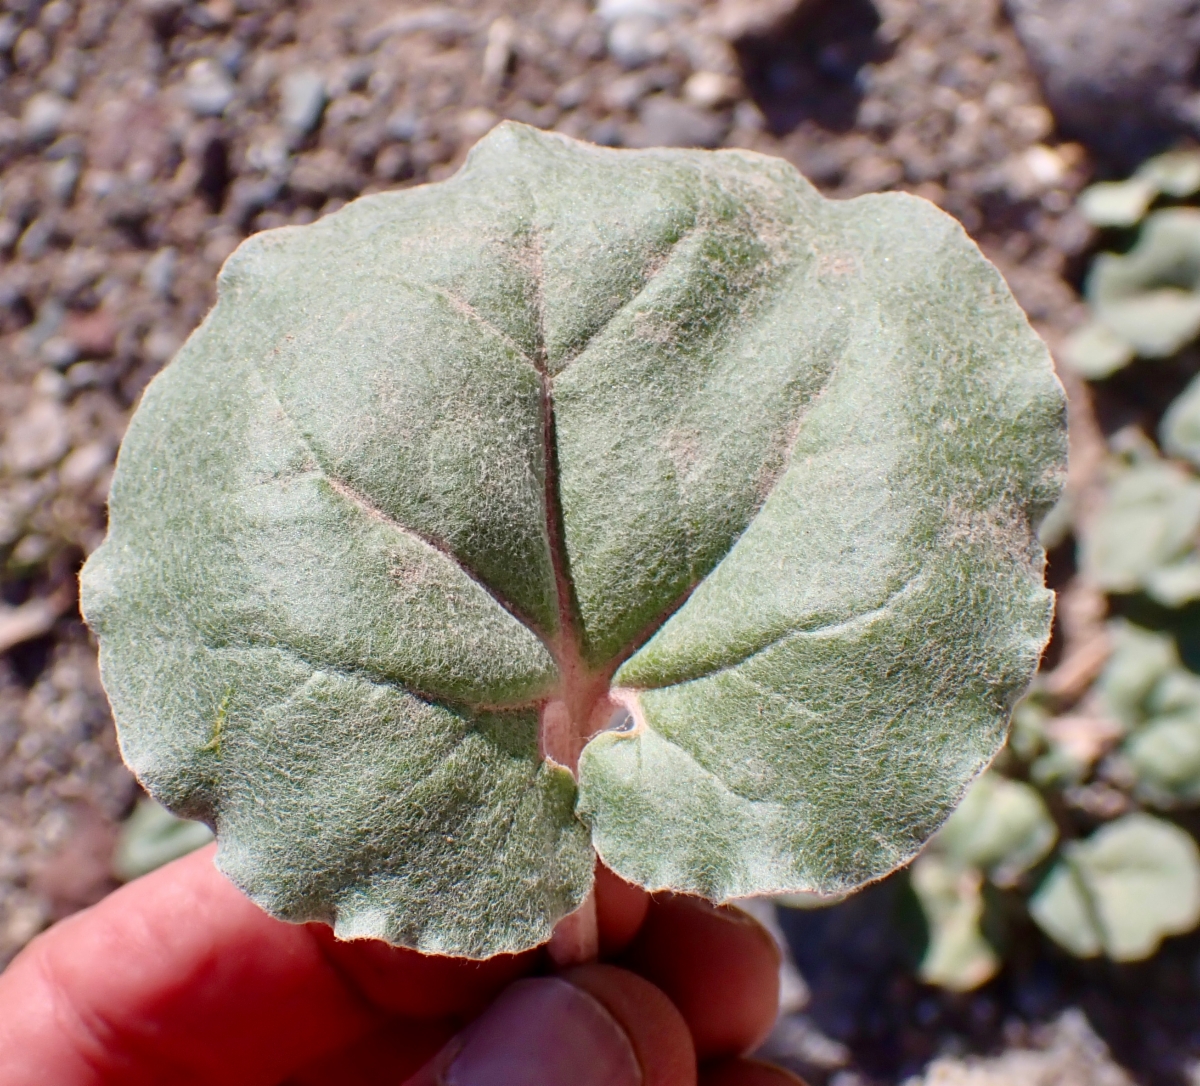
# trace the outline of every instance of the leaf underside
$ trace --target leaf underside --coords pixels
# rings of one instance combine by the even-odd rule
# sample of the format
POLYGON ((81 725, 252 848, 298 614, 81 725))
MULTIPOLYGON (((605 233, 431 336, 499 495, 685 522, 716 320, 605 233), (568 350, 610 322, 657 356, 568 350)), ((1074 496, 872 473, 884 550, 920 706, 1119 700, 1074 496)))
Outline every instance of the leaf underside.
POLYGON ((896 194, 827 202, 786 163, 746 152, 608 151, 506 123, 486 138, 448 182, 361 199, 312 226, 268 231, 246 241, 223 268, 217 307, 148 391, 129 429, 112 489, 110 536, 85 567, 82 592, 127 761, 163 804, 217 828, 221 869, 274 915, 435 952, 481 957, 536 945, 589 893, 595 851, 628 880, 722 899, 759 892, 844 892, 909 859, 995 753, 1048 633, 1051 606, 1033 527, 1058 497, 1065 453, 1062 397, 1046 353, 998 275, 953 220, 919 199, 896 194), (539 754, 539 714, 583 677, 625 693, 638 726, 592 737, 573 773, 539 754))

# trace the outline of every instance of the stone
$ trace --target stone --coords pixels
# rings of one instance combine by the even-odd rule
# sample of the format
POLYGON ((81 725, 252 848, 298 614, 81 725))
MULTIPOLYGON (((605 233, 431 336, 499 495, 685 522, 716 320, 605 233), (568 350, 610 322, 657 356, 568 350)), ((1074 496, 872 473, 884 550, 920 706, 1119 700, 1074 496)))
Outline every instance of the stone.
POLYGON ((693 73, 684 84, 683 93, 686 100, 691 104, 702 109, 711 109, 730 104, 738 98, 741 90, 739 81, 728 73, 702 70, 693 73))
POLYGON ((300 70, 285 74, 280 83, 280 100, 279 119, 284 128, 297 135, 307 135, 319 125, 327 102, 327 94, 324 79, 317 73, 310 70, 300 70))
POLYGON ((68 420, 66 410, 56 400, 39 398, 34 400, 12 424, 8 431, 2 450, 5 466, 14 474, 34 474, 58 462, 68 450, 70 442, 68 420))
POLYGON ((1041 1028, 1034 1048, 1012 1048, 993 1058, 969 1057, 965 1060, 942 1058, 934 1061, 922 1077, 907 1080, 903 1086, 1133 1086, 1133 1079, 1112 1060, 1104 1043, 1093 1031, 1087 1019, 1080 1010, 1071 1007, 1049 1026, 1041 1028))
POLYGON ((56 201, 63 204, 69 204, 73 198, 81 173, 81 164, 79 158, 67 157, 53 162, 46 171, 46 187, 56 201))
POLYGON ((422 138, 425 134, 426 127, 416 113, 410 109, 402 107, 390 114, 385 123, 385 133, 391 139, 404 142, 409 142, 422 138))
POLYGON ((1200 54, 1200 6, 1192 0, 1006 0, 1007 9, 1063 134, 1079 139, 1124 168, 1136 164, 1180 133, 1200 134, 1200 88, 1194 74, 1200 54))
POLYGON ((236 88, 228 73, 221 65, 210 59, 202 58, 192 62, 186 69, 183 90, 183 97, 186 105, 198 117, 220 117, 234 100, 236 88))
POLYGON ((748 37, 765 35, 776 31, 798 15, 803 6, 814 7, 813 0, 718 0, 706 14, 706 20, 717 34, 729 41, 738 41, 748 37))
POLYGON ((667 146, 713 148, 718 146, 728 129, 728 121, 721 116, 702 110, 664 94, 657 94, 645 99, 639 112, 639 123, 631 128, 626 140, 627 147, 667 146))
MULTIPOLYGON (((113 458, 112 450, 106 441, 96 441, 77 448, 65 459, 60 470, 60 479, 66 486, 81 489, 91 485, 112 462, 113 458)), ((87 362, 79 365, 89 365, 87 362)))
POLYGON ((470 34, 476 24, 469 16, 448 5, 431 5, 414 10, 402 12, 389 18, 364 35, 359 45, 360 50, 365 53, 373 52, 390 37, 400 37, 422 32, 430 33, 446 42, 470 34))
POLYGON ((31 96, 26 103, 22 115, 22 134, 30 143, 44 143, 54 139, 59 133, 67 117, 70 107, 69 103, 59 95, 49 92, 40 92, 31 96))
POLYGON ((606 40, 609 54, 623 67, 629 69, 636 68, 663 58, 670 51, 671 42, 669 33, 654 20, 643 16, 625 16, 615 20, 609 27, 606 40))
POLYGON ((176 248, 168 246, 157 251, 146 263, 143 268, 141 278, 143 285, 155 296, 161 299, 169 299, 175 279, 178 261, 176 248))
POLYGON ((0 52, 7 52, 13 47, 21 31, 21 24, 12 14, 6 14, 0 18, 0 52))

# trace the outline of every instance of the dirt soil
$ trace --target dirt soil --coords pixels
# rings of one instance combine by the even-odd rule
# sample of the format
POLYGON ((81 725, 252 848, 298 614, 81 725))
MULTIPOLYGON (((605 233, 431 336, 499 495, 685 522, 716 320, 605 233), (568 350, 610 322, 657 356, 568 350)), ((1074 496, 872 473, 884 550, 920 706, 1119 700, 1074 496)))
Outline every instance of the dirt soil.
MULTIPOLYGON (((137 787, 120 760, 89 637, 78 614, 74 577, 104 533, 106 492, 117 444, 139 394, 210 307, 217 269, 242 238, 259 229, 314 220, 359 194, 446 178, 497 119, 511 118, 613 146, 675 145, 746 147, 786 157, 831 197, 902 188, 929 198, 959 218, 1001 270, 1051 346, 1080 319, 1075 283, 1092 236, 1071 205, 1096 167, 1082 147, 1059 139, 998 0, 742 0, 608 3, 615 22, 572 0, 478 0, 450 5, 315 0, 5 0, 0 27, 0 639, 0 966, 42 927, 106 894, 114 827, 132 806, 137 787)), ((820 1082, 897 1081, 952 1044, 986 1050, 1004 1042, 1004 1023, 1044 1019, 1067 998, 1024 1005, 1000 988, 958 1003, 914 985, 885 953, 883 996, 852 1002, 849 1025, 822 1024, 819 982, 810 1023, 827 1043, 824 1062, 793 1047, 794 1063, 820 1082), (960 1029, 954 1016, 983 1015, 985 1029, 960 1029)), ((1047 665, 1076 660, 1101 615, 1096 597, 1068 592, 1047 665)), ((1101 444, 1082 391, 1073 386, 1073 485, 1085 496, 1101 444)), ((1070 557, 1058 555, 1050 573, 1060 589, 1071 584, 1070 557)))

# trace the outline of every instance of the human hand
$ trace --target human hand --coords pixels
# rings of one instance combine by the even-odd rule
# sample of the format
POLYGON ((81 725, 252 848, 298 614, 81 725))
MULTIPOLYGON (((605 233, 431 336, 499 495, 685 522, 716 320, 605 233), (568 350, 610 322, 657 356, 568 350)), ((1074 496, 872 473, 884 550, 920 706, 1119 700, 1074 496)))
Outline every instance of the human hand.
POLYGON ((595 886, 602 955, 621 964, 587 964, 552 975, 542 950, 476 962, 429 956, 371 941, 338 942, 324 924, 292 925, 269 918, 214 869, 212 845, 136 881, 36 938, 0 977, 0 1086, 158 1086, 299 1086, 396 1084, 455 1086, 692 1086, 716 1086, 794 1086, 799 1081, 785 1072, 738 1058, 763 1038, 776 1015, 778 952, 766 932, 742 913, 684 897, 653 898, 601 869, 595 886))

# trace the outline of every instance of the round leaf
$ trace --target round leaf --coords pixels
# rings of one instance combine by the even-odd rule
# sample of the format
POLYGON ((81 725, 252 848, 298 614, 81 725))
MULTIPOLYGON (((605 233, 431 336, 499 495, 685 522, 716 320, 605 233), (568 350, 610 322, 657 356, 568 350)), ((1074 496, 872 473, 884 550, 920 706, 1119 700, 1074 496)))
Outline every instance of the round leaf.
POLYGON ((827 202, 785 163, 745 152, 610 151, 507 123, 488 135, 449 182, 362 199, 309 227, 256 234, 226 262, 215 310, 148 390, 129 430, 112 488, 110 535, 83 572, 83 597, 127 757, 152 792, 175 811, 216 825, 221 868, 274 914, 437 952, 481 956, 533 946, 589 892, 595 849, 626 878, 720 898, 769 892, 842 892, 908 860, 1002 743, 1009 710, 1033 671, 1050 623, 1036 524, 1059 495, 1064 459, 1063 400, 1045 352, 998 275, 950 217, 903 194, 827 202))
POLYGON ((990 771, 977 781, 936 837, 931 848, 949 862, 963 868, 973 867, 984 869, 998 886, 1009 886, 1046 856, 1057 840, 1057 829, 1036 789, 1022 782, 1012 780, 990 771))
POLYGON ((956 991, 969 991, 986 982, 996 973, 1000 963, 998 955, 982 933, 981 924, 984 915, 983 876, 978 870, 959 866, 935 854, 925 854, 918 858, 912 869, 912 885, 926 919, 929 931, 929 942, 918 971, 923 981, 956 991))
POLYGON ((1174 400, 1164 415, 1160 430, 1164 449, 1168 454, 1186 459, 1194 466, 1200 466, 1200 378, 1194 378, 1179 397, 1174 400))
POLYGON ((1135 178, 1151 183, 1158 191, 1175 198, 1186 198, 1200 191, 1200 154, 1193 150, 1178 150, 1151 157, 1136 170, 1135 178))
POLYGON ((1151 179, 1135 177, 1125 181, 1115 182, 1098 182, 1083 190, 1078 201, 1078 209, 1087 221, 1098 227, 1131 227, 1143 218, 1158 193, 1158 187, 1151 179))
POLYGON ((1189 208, 1174 208, 1149 215, 1134 247, 1124 256, 1105 253, 1097 257, 1089 274, 1086 292, 1097 318, 1139 354, 1149 357, 1167 357, 1189 344, 1200 331, 1200 211, 1189 208))
POLYGON ((1077 957, 1090 957, 1103 953, 1117 961, 1141 960, 1151 955, 1164 937, 1189 931, 1200 921, 1200 851, 1192 837, 1177 826, 1142 813, 1132 813, 1106 825, 1084 841, 1065 846, 1062 857, 1029 904, 1032 917, 1049 936, 1077 957))
POLYGON ((1063 361, 1075 372, 1089 379, 1100 380, 1123 368, 1135 359, 1137 353, 1127 340, 1101 321, 1092 320, 1068 337, 1063 348, 1063 361))
POLYGON ((1174 640, 1170 635, 1147 630, 1125 621, 1119 620, 1110 624, 1113 645, 1112 652, 1098 681, 1097 687, 1105 706, 1124 727, 1132 728, 1141 724, 1147 717, 1151 695, 1162 680, 1181 665, 1174 640))
POLYGON ((1177 563, 1189 553, 1200 525, 1200 482, 1173 464, 1161 462, 1141 463, 1121 472, 1110 487, 1105 504, 1082 541, 1082 565, 1099 586, 1109 591, 1129 593, 1146 587, 1156 572, 1177 563))

